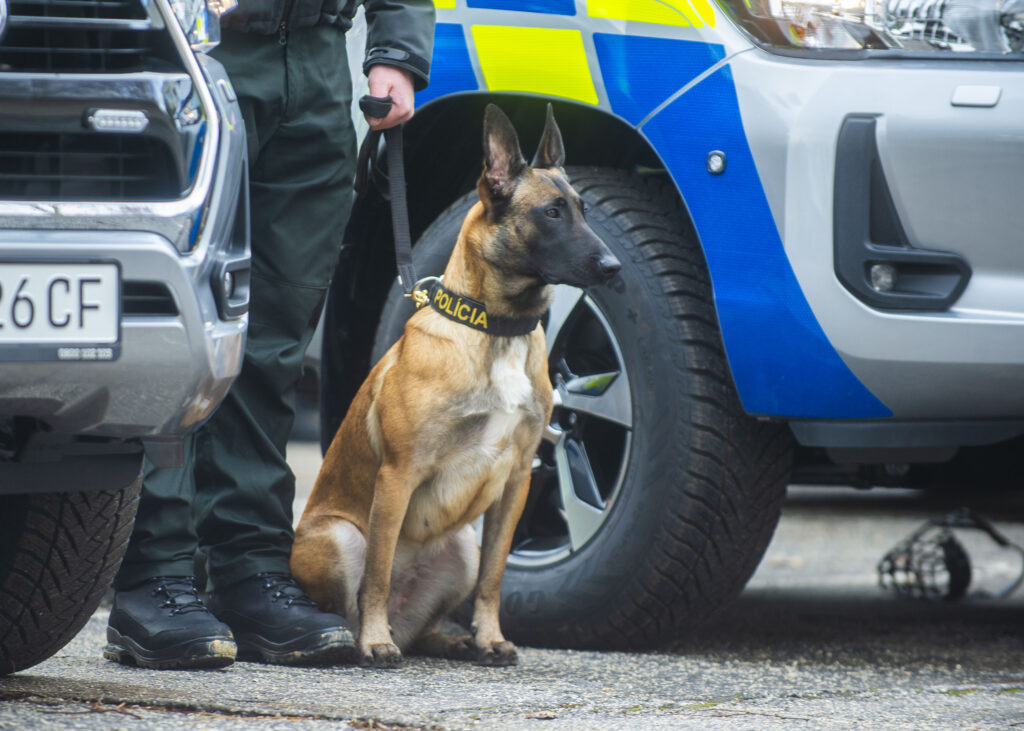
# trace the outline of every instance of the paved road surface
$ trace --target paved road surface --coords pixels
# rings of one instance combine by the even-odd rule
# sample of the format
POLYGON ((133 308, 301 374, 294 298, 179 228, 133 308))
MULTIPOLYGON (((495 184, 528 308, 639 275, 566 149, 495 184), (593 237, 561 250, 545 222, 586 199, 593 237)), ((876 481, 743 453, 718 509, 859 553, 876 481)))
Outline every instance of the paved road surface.
MULTIPOLYGON (((922 521, 961 504, 963 499, 924 499, 910 492, 793 489, 778 532, 752 583, 714 630, 668 651, 646 654, 572 652, 523 648, 517 668, 493 669, 443 661, 413 659, 395 672, 356 668, 288 669, 243 663, 215 672, 155 672, 120 667, 101 658, 106 610, 100 609, 75 641, 47 663, 0 681, 0 729, 57 728, 92 729, 229 729, 384 728, 447 729, 489 728, 547 730, 636 728, 763 729, 789 728, 980 729, 1024 728, 1024 589, 1005 602, 975 598, 956 604, 925 605, 895 601, 876 589, 874 567, 881 555, 922 521)), ((982 587, 998 585, 1020 569, 1011 556, 994 552, 981 540, 967 543, 982 587)), ((1024 544, 1024 498, 976 498, 970 502, 1024 544)), ((319 456, 312 444, 295 443, 290 454, 301 484, 310 484, 319 456)))

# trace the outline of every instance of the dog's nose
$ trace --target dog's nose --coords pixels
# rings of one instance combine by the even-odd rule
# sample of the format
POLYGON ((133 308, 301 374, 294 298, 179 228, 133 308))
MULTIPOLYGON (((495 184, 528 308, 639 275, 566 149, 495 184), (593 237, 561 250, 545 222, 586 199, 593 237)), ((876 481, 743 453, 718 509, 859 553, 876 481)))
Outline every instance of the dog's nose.
POLYGON ((610 278, 621 269, 621 263, 614 255, 606 254, 601 257, 598 262, 598 267, 603 276, 610 278))

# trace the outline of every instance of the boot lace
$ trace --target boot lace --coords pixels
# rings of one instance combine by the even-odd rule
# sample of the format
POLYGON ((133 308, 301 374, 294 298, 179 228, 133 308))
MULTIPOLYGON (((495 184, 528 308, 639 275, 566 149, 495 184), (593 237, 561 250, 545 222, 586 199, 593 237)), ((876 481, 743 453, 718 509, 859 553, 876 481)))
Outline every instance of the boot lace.
POLYGON ((163 595, 164 601, 160 607, 170 609, 170 614, 174 615, 186 613, 193 611, 208 611, 200 599, 195 583, 195 576, 164 576, 154 578, 153 581, 158 582, 150 594, 155 597, 163 595))
POLYGON ((264 593, 271 593, 271 600, 284 599, 285 606, 307 606, 316 607, 315 603, 297 584, 295 580, 289 573, 263 572, 255 575, 264 582, 262 589, 264 593))

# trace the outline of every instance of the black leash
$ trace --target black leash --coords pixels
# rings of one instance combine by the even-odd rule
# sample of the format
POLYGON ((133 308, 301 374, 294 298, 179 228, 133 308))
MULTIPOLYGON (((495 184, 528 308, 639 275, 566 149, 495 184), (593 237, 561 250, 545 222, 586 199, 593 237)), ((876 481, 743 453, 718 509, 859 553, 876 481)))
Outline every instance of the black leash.
MULTIPOLYGON (((387 148, 387 164, 390 194, 388 198, 390 202, 398 278, 405 296, 414 299, 413 292, 418 282, 412 260, 412 246, 409 228, 404 170, 402 125, 398 125, 384 131, 387 148)), ((357 161, 356 189, 359 193, 365 188, 366 176, 376 157, 381 131, 371 129, 362 143, 357 161)), ((360 110, 370 117, 381 119, 387 116, 393 105, 391 97, 375 97, 365 94, 359 101, 360 110)))

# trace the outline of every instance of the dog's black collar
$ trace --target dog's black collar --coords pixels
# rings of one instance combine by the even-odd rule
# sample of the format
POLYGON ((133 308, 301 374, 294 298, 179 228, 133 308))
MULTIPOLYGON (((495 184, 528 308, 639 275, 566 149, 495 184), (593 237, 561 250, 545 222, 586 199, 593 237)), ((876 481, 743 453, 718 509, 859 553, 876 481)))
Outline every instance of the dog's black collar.
POLYGON ((429 303, 433 309, 449 319, 488 334, 503 336, 515 336, 529 334, 536 328, 540 321, 538 317, 511 317, 495 315, 488 313, 484 304, 470 298, 450 292, 437 280, 428 289, 429 303))

